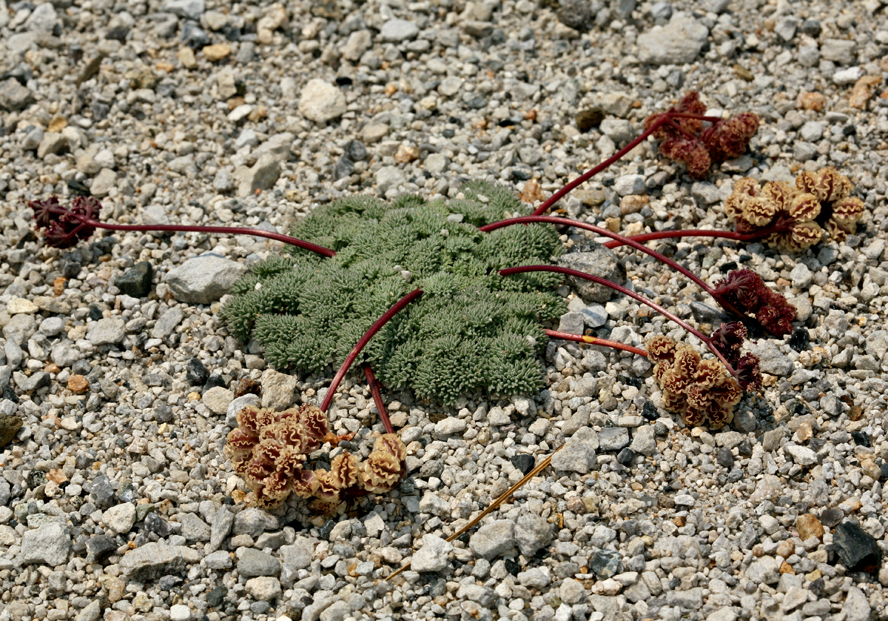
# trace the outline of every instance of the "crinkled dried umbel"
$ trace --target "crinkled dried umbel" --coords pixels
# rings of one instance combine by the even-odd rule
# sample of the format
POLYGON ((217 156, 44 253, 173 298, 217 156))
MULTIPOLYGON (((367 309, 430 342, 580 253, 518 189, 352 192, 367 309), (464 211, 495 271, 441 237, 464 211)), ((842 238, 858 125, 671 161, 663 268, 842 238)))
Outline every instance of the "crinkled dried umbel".
POLYGON ((668 410, 680 413, 685 423, 693 426, 706 425, 717 430, 733 420, 733 406, 739 402, 742 396, 741 387, 718 360, 704 359, 689 345, 676 343, 667 337, 658 335, 648 339, 646 344, 649 358, 655 365, 653 373, 663 392, 663 406, 668 410))
POLYGON ((688 174, 696 178, 702 178, 709 172, 711 165, 742 155, 759 127, 759 118, 754 114, 746 112, 727 119, 703 118, 707 107, 700 99, 699 92, 689 90, 677 105, 664 112, 652 115, 645 120, 644 127, 648 129, 665 117, 669 119, 654 132, 654 137, 660 140, 660 152, 668 158, 685 164, 688 174), (712 123, 704 130, 704 122, 712 123))
POLYGON ((737 232, 746 234, 769 229, 775 229, 763 237, 765 243, 780 250, 790 252, 801 252, 822 240, 824 228, 835 241, 842 241, 846 235, 856 230, 856 224, 863 215, 865 208, 863 201, 850 195, 853 187, 849 179, 829 166, 817 172, 804 172, 797 177, 794 185, 780 181, 771 181, 760 187, 758 182, 747 177, 735 182, 733 194, 725 202, 725 213, 736 222, 737 232))
POLYGON ((36 226, 42 233, 48 245, 57 248, 68 248, 74 246, 79 241, 88 239, 97 228, 88 221, 97 220, 101 207, 101 203, 93 197, 78 197, 73 200, 70 209, 64 209, 59 202, 58 198, 54 196, 48 199, 29 201, 28 206, 33 209, 36 226))
POLYGON ((397 434, 386 434, 378 437, 369 458, 363 463, 345 450, 332 459, 330 470, 304 468, 309 455, 319 449, 330 436, 326 415, 316 406, 305 405, 279 412, 248 406, 237 412, 238 427, 228 434, 225 453, 232 461, 234 468, 253 492, 253 503, 260 507, 273 508, 283 503, 292 492, 305 499, 315 498, 312 507, 329 513, 344 500, 370 493, 383 493, 391 490, 403 476, 403 463, 407 450, 397 434))

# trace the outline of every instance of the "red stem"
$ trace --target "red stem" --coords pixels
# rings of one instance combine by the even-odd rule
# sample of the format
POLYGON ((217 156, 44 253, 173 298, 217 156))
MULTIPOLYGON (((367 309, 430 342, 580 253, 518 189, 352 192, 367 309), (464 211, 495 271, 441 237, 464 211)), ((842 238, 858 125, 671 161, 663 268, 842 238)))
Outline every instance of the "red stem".
POLYGON ((555 224, 567 225, 587 230, 617 240, 622 244, 628 245, 671 267, 691 280, 712 296, 714 290, 697 276, 673 260, 652 249, 645 246, 634 239, 619 234, 598 226, 570 219, 550 216, 528 216, 509 219, 487 225, 478 229, 485 232, 516 224, 538 222, 545 222, 555 224))
POLYGON ((388 434, 394 434, 395 432, 388 415, 381 394, 379 384, 375 377, 369 364, 364 364, 362 368, 369 385, 373 399, 377 407, 380 418, 388 434))
POLYGON ((533 265, 502 269, 499 273, 504 276, 520 273, 533 272, 551 272, 560 273, 591 281, 614 290, 630 297, 641 303, 646 305, 660 313, 680 326, 701 340, 710 350, 726 367, 732 375, 736 376, 737 372, 713 344, 710 338, 661 306, 641 295, 611 281, 577 270, 558 266, 540 265, 533 265))
MULTIPOLYGON (((708 230, 675 230, 646 233, 626 237, 629 239, 641 242, 645 242, 663 239, 673 238, 694 237, 704 237, 721 238, 744 242, 750 242, 758 240, 773 232, 778 232, 776 228, 768 227, 752 233, 744 234, 732 231, 708 230)), ((616 239, 604 244, 608 248, 613 249, 624 245, 624 242, 616 239)))
POLYGON ((342 380, 358 355, 376 333, 399 312, 423 293, 421 289, 416 289, 402 298, 385 312, 365 333, 351 351, 333 379, 330 386, 320 407, 322 411, 327 411, 337 389, 342 380))
MULTIPOLYGON (((195 225, 130 225, 112 224, 76 215, 72 214, 82 222, 81 226, 85 225, 108 230, 151 232, 159 231, 178 232, 196 232, 214 234, 248 235, 267 238, 302 248, 326 257, 332 257, 336 254, 333 250, 290 236, 258 229, 242 227, 199 226, 195 225)), ((66 210, 60 213, 70 213, 66 210)))
POLYGON ((549 337, 554 338, 601 346, 608 347, 633 353, 637 355, 647 356, 647 352, 641 349, 621 343, 595 337, 561 332, 553 330, 545 329, 544 331, 549 337))

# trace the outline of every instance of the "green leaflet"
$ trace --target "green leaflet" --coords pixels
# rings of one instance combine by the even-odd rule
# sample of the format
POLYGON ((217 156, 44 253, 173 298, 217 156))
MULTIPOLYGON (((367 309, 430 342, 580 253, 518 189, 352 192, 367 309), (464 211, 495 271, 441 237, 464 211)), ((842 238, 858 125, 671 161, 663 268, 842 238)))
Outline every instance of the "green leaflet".
POLYGON ((540 272, 501 277, 495 271, 510 266, 551 263, 563 250, 555 228, 544 224, 518 225, 483 234, 476 227, 530 211, 508 188, 474 181, 463 190, 464 199, 427 201, 420 196, 403 196, 388 204, 371 197, 355 196, 321 207, 292 227, 292 235, 336 250, 336 257, 324 258, 293 247, 258 264, 232 288, 234 295, 220 313, 236 337, 257 339, 265 348, 265 356, 273 366, 318 374, 339 366, 363 333, 395 302, 418 286, 426 293, 385 326, 363 351, 357 362, 370 362, 380 383, 392 389, 409 389, 419 397, 450 404, 463 395, 480 391, 496 395, 526 394, 541 388, 543 377, 539 357, 546 340, 540 323, 558 318, 564 311, 564 302, 553 291, 563 281, 559 274, 540 272))

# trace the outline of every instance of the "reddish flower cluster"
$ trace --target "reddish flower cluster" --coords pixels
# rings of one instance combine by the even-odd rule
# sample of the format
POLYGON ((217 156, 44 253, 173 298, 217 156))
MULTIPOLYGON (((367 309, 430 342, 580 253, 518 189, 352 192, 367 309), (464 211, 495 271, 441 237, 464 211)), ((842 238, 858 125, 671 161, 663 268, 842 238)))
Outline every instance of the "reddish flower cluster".
POLYGON ((702 117, 706 111, 706 106, 700 99, 700 93, 690 90, 676 105, 665 112, 649 116, 644 123, 644 128, 648 129, 658 122, 663 122, 654 133, 655 138, 660 139, 660 152, 668 158, 685 164, 688 174, 696 178, 702 178, 709 172, 711 165, 742 155, 759 126, 759 118, 753 113, 742 113, 734 117, 714 121, 708 128, 703 129, 704 119, 694 117, 702 117), (689 117, 675 115, 694 115, 689 117))
POLYGON ((741 388, 748 391, 757 391, 761 389, 762 383, 762 377, 759 365, 759 360, 753 353, 741 354, 741 349, 748 334, 744 325, 738 321, 720 325, 712 335, 711 340, 714 347, 724 356, 727 361, 737 372, 737 379, 741 388))
POLYGON ((316 507, 328 511, 350 497, 390 491, 402 477, 402 463, 406 454, 406 447, 397 435, 387 434, 378 437, 369 458, 363 464, 345 450, 333 459, 330 470, 309 470, 303 468, 309 454, 319 449, 329 436, 327 416, 316 406, 304 405, 279 412, 247 406, 237 413, 238 427, 229 433, 225 450, 235 469, 254 493, 253 501, 257 506, 269 508, 280 506, 292 492, 303 498, 317 498, 316 507))
POLYGON ((759 275, 748 269, 730 271, 726 279, 717 282, 713 295, 720 303, 725 302, 737 309, 752 315, 765 330, 776 336, 782 336, 792 332, 792 321, 796 318, 797 310, 783 296, 773 292, 766 286, 759 275))
POLYGON ((68 248, 74 246, 78 241, 88 239, 93 233, 96 227, 83 220, 97 220, 101 207, 101 203, 93 197, 78 197, 73 200, 71 208, 67 210, 61 206, 57 197, 52 197, 46 200, 37 200, 29 201, 28 206, 33 209, 37 228, 41 231, 48 245, 57 248, 68 248))
POLYGON ((671 411, 680 413, 685 423, 690 426, 708 425, 715 430, 731 422, 733 418, 733 406, 739 402, 742 396, 741 386, 727 371, 720 361, 713 359, 703 359, 690 345, 678 344, 664 336, 654 336, 646 342, 648 357, 655 365, 653 373, 663 392, 663 407, 671 411))

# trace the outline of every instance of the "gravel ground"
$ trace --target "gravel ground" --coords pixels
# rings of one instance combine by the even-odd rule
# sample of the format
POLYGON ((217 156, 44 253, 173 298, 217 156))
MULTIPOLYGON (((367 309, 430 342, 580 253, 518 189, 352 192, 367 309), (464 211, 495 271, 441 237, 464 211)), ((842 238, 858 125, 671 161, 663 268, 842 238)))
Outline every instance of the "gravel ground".
MULTIPOLYGON (((886 509, 881 482, 888 475, 884 372, 888 372, 888 209, 885 204, 888 103, 884 1, 747 0, 567 2, 422 0, 219 3, 212 0, 0 2, 0 324, 3 328, 1 422, 24 424, 0 453, 0 620, 379 619, 655 619, 859 621, 888 618, 886 509), (532 178, 549 194, 630 139, 647 115, 672 105, 686 89, 697 89, 714 110, 755 112, 764 120, 750 152, 696 183, 645 145, 562 204, 570 215, 632 233, 669 227, 730 227, 720 205, 737 178, 791 179, 796 172, 833 165, 853 181, 868 210, 856 234, 791 257, 755 244, 673 242, 662 246, 710 282, 740 263, 753 268, 801 309, 794 336, 756 343, 767 376, 762 396, 743 400, 730 430, 689 429, 663 409, 646 360, 563 342, 548 344, 545 391, 513 400, 466 399, 452 409, 414 402, 409 394, 384 394, 409 452, 409 476, 392 494, 362 501, 332 521, 312 516, 296 501, 272 515, 244 505, 244 486, 222 454, 235 382, 246 377, 262 381, 266 406, 318 401, 331 377, 293 377, 267 368, 258 347, 232 339, 216 315, 232 279, 276 248, 266 240, 188 234, 99 236, 71 251, 50 250, 34 235, 26 200, 88 188, 104 202, 103 218, 117 222, 232 223, 279 230, 317 205, 352 193, 454 195, 469 178, 497 180, 519 191, 532 178), (538 462, 566 442, 572 459, 559 459, 465 537, 443 541, 538 462), (601 126, 581 132, 574 116, 596 105, 607 114, 601 126), (412 557, 415 567, 388 582, 384 578, 412 557)), ((562 292, 596 335, 639 345, 648 334, 685 335, 624 299, 588 305, 565 286, 562 292)), ((700 325, 718 321, 703 294, 647 260, 619 250, 634 286, 700 325)), ((369 392, 356 375, 344 384, 330 417, 337 432, 356 431, 355 451, 378 425, 369 392)))

